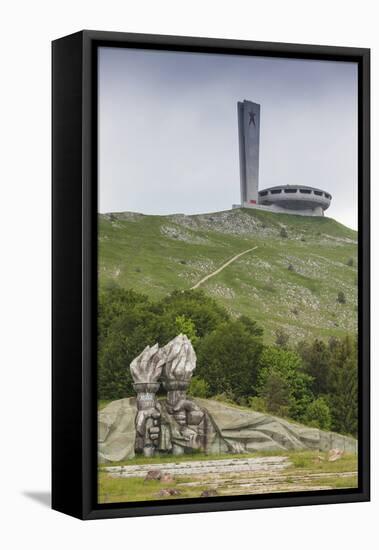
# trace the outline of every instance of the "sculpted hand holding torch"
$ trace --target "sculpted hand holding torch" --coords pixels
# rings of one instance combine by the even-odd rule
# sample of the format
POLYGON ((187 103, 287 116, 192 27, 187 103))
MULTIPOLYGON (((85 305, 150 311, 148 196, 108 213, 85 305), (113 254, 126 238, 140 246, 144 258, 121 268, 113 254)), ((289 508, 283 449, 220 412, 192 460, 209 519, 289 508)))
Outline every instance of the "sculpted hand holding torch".
MULTIPOLYGON (((164 386, 167 391, 167 409, 169 413, 173 415, 176 421, 180 426, 197 425, 202 421, 204 414, 202 410, 191 400, 187 398, 186 391, 189 385, 193 372, 196 367, 196 355, 191 343, 186 335, 180 334, 166 345, 162 350, 164 356, 165 364, 163 368, 163 382, 164 386)), ((175 452, 179 452, 178 448, 175 452)))
POLYGON ((160 426, 160 410, 156 398, 156 393, 160 387, 159 380, 161 375, 164 362, 162 359, 162 354, 157 343, 153 347, 147 346, 139 356, 134 359, 130 365, 131 372, 134 382, 134 388, 137 393, 137 413, 135 422, 136 430, 136 439, 135 448, 136 452, 143 452, 145 456, 153 456, 159 440, 160 426))

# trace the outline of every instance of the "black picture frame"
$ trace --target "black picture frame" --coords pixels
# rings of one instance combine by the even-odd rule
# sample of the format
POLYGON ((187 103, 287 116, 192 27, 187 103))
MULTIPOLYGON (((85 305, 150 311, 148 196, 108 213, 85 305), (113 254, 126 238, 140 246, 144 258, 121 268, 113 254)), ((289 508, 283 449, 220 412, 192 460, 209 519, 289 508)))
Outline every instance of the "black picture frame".
POLYGON ((52 320, 52 509, 83 519, 90 519, 290 506, 366 501, 370 499, 370 185, 370 50, 361 48, 307 45, 94 31, 85 30, 52 42, 52 181, 53 185, 52 206, 53 215, 52 320), (358 170, 359 192, 358 208, 359 242, 358 313, 359 325, 359 488, 236 497, 189 499, 152 503, 97 504, 96 340, 97 264, 97 47, 104 46, 120 47, 325 60, 353 61, 358 64, 359 89, 358 96, 358 170))

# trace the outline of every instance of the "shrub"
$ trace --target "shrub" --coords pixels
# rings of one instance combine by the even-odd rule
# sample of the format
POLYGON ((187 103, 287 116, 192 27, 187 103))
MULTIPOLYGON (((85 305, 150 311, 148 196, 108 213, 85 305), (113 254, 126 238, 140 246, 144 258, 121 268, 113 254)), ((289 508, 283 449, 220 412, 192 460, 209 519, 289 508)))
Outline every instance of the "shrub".
POLYGON ((276 338, 275 340, 275 344, 279 347, 285 349, 288 347, 289 338, 289 334, 287 333, 282 329, 278 329, 275 333, 276 338))
POLYGON ((209 396, 209 385, 205 380, 200 378, 196 376, 194 376, 191 380, 189 388, 188 393, 193 397, 205 398, 209 396))
POLYGON ((248 399, 248 403, 249 407, 253 409, 255 411, 265 413, 267 412, 267 407, 266 400, 262 397, 255 396, 253 397, 249 397, 248 399))
POLYGON ((116 290, 120 288, 117 282, 113 279, 107 279, 104 284, 103 287, 106 291, 116 290))
POLYGON ((236 404, 238 405, 246 408, 249 407, 249 397, 245 396, 242 396, 236 399, 236 404))
POLYGON ((280 237, 284 238, 288 238, 288 234, 285 228, 283 226, 280 231, 280 237))
POLYGON ((177 330, 178 334, 185 334, 189 339, 194 346, 198 339, 195 326, 193 321, 189 318, 183 315, 180 315, 175 318, 175 326, 177 330))
POLYGON ((212 397, 212 399, 217 401, 220 402, 230 404, 235 404, 234 396, 232 393, 228 392, 223 392, 212 397))
POLYGON ((346 304, 346 297, 343 291, 339 291, 337 297, 337 302, 341 304, 346 304))
POLYGON ((276 291, 273 280, 271 279, 269 279, 267 283, 262 286, 262 289, 268 292, 275 293, 276 291))

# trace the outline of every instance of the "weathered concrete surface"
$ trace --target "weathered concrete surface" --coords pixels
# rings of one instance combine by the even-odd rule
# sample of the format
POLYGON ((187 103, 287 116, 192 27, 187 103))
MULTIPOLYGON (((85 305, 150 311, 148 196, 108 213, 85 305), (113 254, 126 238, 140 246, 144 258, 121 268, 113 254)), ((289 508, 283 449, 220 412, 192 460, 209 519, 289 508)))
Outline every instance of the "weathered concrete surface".
POLYGON ((98 459, 101 464, 110 461, 119 461, 128 458, 132 458, 136 455, 134 450, 136 433, 135 426, 135 416, 137 411, 136 398, 126 398, 109 403, 103 410, 98 412, 98 459))
MULTIPOLYGON (((194 399, 195 403, 202 408, 207 410, 212 421, 217 428, 217 437, 209 450, 209 454, 217 454, 225 452, 240 452, 298 450, 304 450, 308 449, 326 451, 334 448, 353 453, 357 453, 357 442, 354 438, 320 430, 289 422, 279 418, 257 412, 244 410, 212 400, 194 399)), ((125 398, 111 403, 98 413, 99 439, 99 463, 104 463, 123 460, 134 457, 136 398, 125 398)))
POLYGON ((346 484, 352 487, 357 487, 357 471, 347 472, 329 473, 321 472, 317 473, 303 472, 297 474, 291 473, 290 477, 286 471, 279 469, 275 469, 270 471, 251 471, 248 476, 241 473, 236 473, 231 475, 214 473, 210 475, 198 476, 192 481, 185 481, 181 482, 179 477, 176 487, 183 489, 186 487, 207 487, 207 491, 216 491, 218 495, 226 496, 231 495, 263 494, 276 493, 305 491, 333 489, 333 484, 337 475, 339 480, 344 479, 352 481, 346 484))
MULTIPOLYGON (((157 493, 153 492, 148 500, 183 495, 190 489, 193 495, 205 497, 217 496, 277 493, 331 489, 335 488, 336 480, 345 487, 358 487, 357 469, 353 465, 351 471, 332 471, 315 471, 309 468, 296 468, 286 456, 273 456, 266 457, 229 459, 162 463, 151 465, 147 464, 106 467, 102 469, 112 478, 142 478, 146 481, 153 480, 158 480, 166 487, 157 493), (167 488, 167 484, 171 484, 172 488, 167 488)), ((120 494, 120 499, 125 500, 125 494, 120 494)))
POLYGON ((276 483, 287 483, 290 476, 290 484, 301 482, 302 484, 315 481, 319 479, 333 481, 337 476, 339 479, 346 478, 355 478, 357 475, 357 471, 345 472, 323 472, 311 473, 307 472, 296 474, 292 473, 289 477, 288 473, 281 471, 285 468, 274 468, 270 470, 250 470, 251 474, 247 476, 240 473, 233 475, 220 475, 216 472, 217 477, 211 476, 206 480, 204 477, 195 481, 188 481, 180 482, 180 478, 178 485, 191 487, 202 486, 205 480, 207 486, 219 489, 226 488, 232 485, 235 487, 262 487, 276 483))
POLYGON ((159 382, 164 362, 162 351, 156 343, 153 347, 146 346, 142 353, 133 360, 130 365, 130 369, 134 382, 138 384, 155 383, 159 382))
MULTIPOLYGON (((128 459, 135 457, 136 426, 135 417, 137 410, 137 398, 126 398, 112 402, 98 413, 98 460, 100 464, 128 459)), ((200 425, 194 425, 182 426, 176 422, 174 415, 168 414, 165 402, 160 402, 159 407, 161 416, 160 429, 161 435, 158 446, 158 451, 173 452, 173 445, 179 446, 184 449, 202 450, 210 454, 228 453, 230 447, 224 440, 209 414, 204 410, 204 418, 200 425), (200 427, 205 439, 205 445, 197 432, 200 427)), ((194 407, 200 410, 199 406, 194 400, 194 407)), ((193 410, 190 415, 194 414, 193 410)))
POLYGON ((331 432, 327 432, 295 423, 289 422, 280 418, 265 414, 241 409, 213 400, 195 399, 200 406, 207 409, 220 431, 222 436, 232 447, 238 443, 242 446, 244 450, 250 452, 266 450, 270 451, 281 450, 304 450, 309 449, 325 451, 335 448, 351 453, 357 453, 357 440, 351 437, 345 436, 331 432))
POLYGON ((266 457, 231 459, 197 461, 179 462, 175 463, 145 464, 125 466, 104 467, 105 471, 115 477, 129 478, 130 477, 146 477, 149 471, 153 470, 157 471, 175 476, 202 476, 210 474, 230 474, 235 473, 264 472, 271 472, 285 469, 291 465, 287 457, 266 457))

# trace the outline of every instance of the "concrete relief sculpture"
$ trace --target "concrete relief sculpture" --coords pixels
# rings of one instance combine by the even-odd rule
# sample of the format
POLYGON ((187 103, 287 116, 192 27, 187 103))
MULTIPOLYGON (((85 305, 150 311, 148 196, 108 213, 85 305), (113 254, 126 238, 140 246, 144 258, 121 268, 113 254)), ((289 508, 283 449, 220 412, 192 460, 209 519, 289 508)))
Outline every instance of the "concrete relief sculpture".
MULTIPOLYGON (((130 368, 134 383, 134 388, 137 394, 134 423, 135 431, 134 452, 151 458, 157 452, 170 453, 176 457, 192 451, 200 451, 211 454, 300 449, 313 449, 317 448, 328 450, 335 448, 356 452, 356 439, 290 423, 275 417, 255 412, 247 412, 210 400, 192 399, 187 393, 196 364, 196 354, 190 341, 186 335, 180 334, 161 348, 157 344, 145 348, 141 354, 132 361, 130 368), (167 396, 157 399, 157 393, 162 384, 167 396)), ((100 462, 135 456, 128 449, 129 436, 121 422, 121 431, 111 422, 113 429, 109 426, 107 432, 115 434, 105 437, 100 462)), ((133 411, 132 398, 113 402, 122 409, 124 418, 133 411)), ((103 423, 110 423, 107 415, 111 405, 103 413, 103 423)), ((120 421, 117 408, 116 423, 120 421)))

